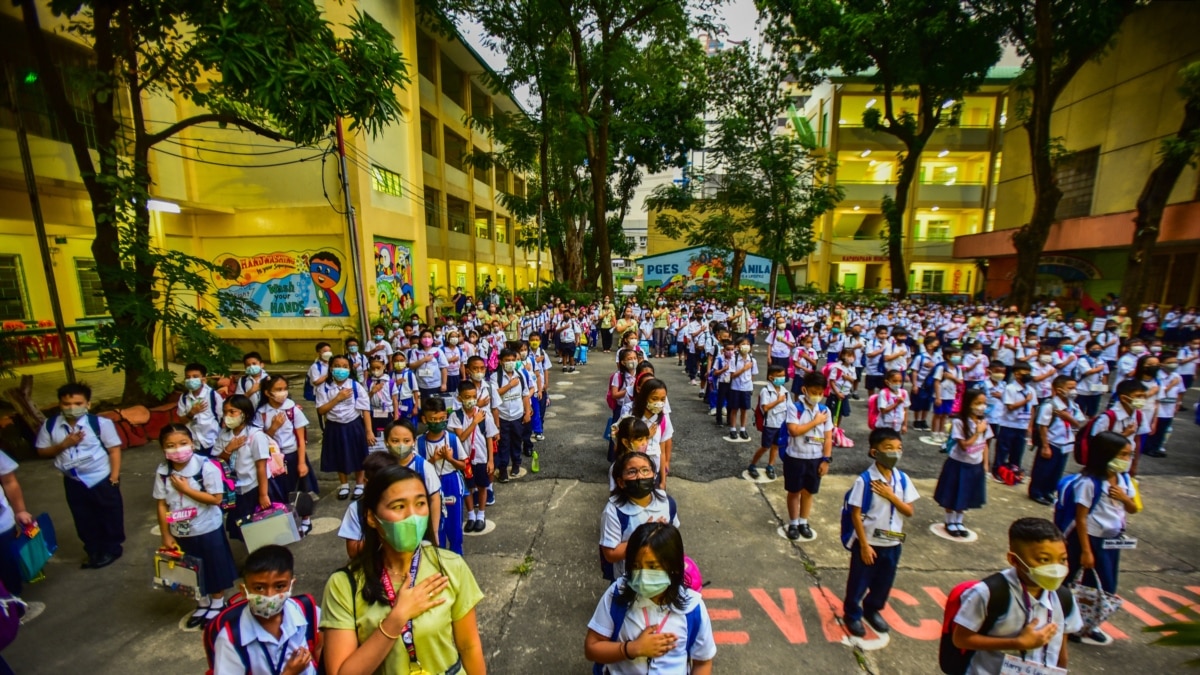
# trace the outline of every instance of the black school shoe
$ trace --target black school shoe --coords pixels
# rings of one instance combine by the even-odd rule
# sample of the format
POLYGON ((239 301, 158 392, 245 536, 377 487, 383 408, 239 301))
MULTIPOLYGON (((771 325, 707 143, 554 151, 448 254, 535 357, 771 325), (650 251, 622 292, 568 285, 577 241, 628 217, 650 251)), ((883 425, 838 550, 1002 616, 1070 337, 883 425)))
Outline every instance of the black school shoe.
POLYGON ((807 523, 805 523, 798 526, 799 533, 803 539, 808 540, 813 539, 815 535, 810 527, 807 523))
POLYGON ((855 619, 846 621, 846 627, 850 634, 855 637, 862 638, 867 634, 862 620, 855 619))
POLYGON ((798 540, 800 537, 800 531, 797 525, 788 525, 786 532, 787 538, 790 540, 798 540))
POLYGON ((890 627, 880 614, 876 613, 871 613, 864 616, 865 621, 879 634, 885 634, 889 632, 890 627))

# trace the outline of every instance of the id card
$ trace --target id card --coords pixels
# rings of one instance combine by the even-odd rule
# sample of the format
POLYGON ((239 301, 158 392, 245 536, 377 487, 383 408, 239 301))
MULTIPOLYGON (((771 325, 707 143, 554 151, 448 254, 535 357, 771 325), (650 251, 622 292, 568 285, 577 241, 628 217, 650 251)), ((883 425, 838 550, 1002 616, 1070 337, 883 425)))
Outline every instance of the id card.
POLYGON ((418 375, 423 378, 432 378, 437 372, 436 366, 428 364, 423 364, 418 370, 418 375))
POLYGON ((1137 549, 1138 539, 1126 535, 1122 535, 1117 537, 1103 540, 1102 548, 1107 550, 1137 549))
POLYGON ((901 532, 897 532, 876 528, 874 531, 872 536, 877 539, 893 541, 903 543, 906 537, 906 534, 901 532))
POLYGON ((1000 675, 1068 675, 1068 670, 1053 666, 1049 666, 1030 661, 1011 654, 1006 654, 1002 663, 1002 667, 1000 671, 1000 675))

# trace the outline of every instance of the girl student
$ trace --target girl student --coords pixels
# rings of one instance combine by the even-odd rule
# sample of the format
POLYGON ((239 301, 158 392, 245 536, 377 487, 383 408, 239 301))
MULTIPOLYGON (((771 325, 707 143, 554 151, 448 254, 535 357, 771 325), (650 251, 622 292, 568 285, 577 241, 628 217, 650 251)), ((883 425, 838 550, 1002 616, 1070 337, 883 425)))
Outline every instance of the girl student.
POLYGON ((1174 417, 1179 408, 1181 399, 1186 390, 1181 375, 1177 374, 1178 364, 1178 353, 1171 351, 1164 351, 1160 356, 1160 368, 1157 375, 1159 386, 1159 392, 1156 409, 1156 420, 1149 435, 1144 440, 1141 454, 1152 457, 1166 457, 1166 452, 1163 446, 1170 433, 1174 417))
POLYGON ((934 492, 934 499, 946 512, 945 526, 948 533, 957 537, 965 537, 969 534, 962 524, 965 510, 981 508, 986 502, 986 475, 989 467, 988 456, 988 440, 995 436, 986 418, 988 405, 987 394, 979 389, 970 389, 965 393, 960 412, 953 418, 951 434, 954 444, 944 464, 934 492))
POLYGON ((626 571, 626 543, 633 532, 641 525, 648 522, 662 522, 678 527, 679 523, 675 509, 675 503, 664 491, 656 488, 655 469, 650 457, 641 452, 631 451, 618 458, 611 468, 611 475, 615 484, 601 517, 600 553, 605 562, 612 565, 612 578, 620 578, 626 571))
POLYGON ((658 486, 665 490, 673 445, 673 428, 669 413, 666 409, 667 397, 667 388, 665 383, 658 379, 649 379, 644 382, 638 392, 631 409, 631 416, 644 422, 650 431, 650 438, 645 452, 653 462, 655 471, 659 478, 658 486))
MULTIPOLYGON (((630 416, 622 418, 616 426, 616 430, 614 434, 614 441, 616 445, 618 459, 631 452, 645 453, 650 439, 650 430, 644 421, 630 416)), ((609 469, 609 486, 610 492, 616 490, 617 486, 613 471, 615 463, 609 469)))
POLYGON ((415 373, 407 367, 408 359, 406 351, 398 350, 392 355, 392 379, 396 389, 396 419, 407 419, 414 422, 419 418, 420 409, 419 388, 415 373))
POLYGON ((216 463, 203 456, 194 453, 195 446, 190 430, 182 424, 168 424, 161 430, 159 439, 165 459, 156 469, 151 496, 157 500, 157 517, 164 549, 177 549, 202 561, 202 586, 196 609, 186 623, 188 628, 195 628, 213 619, 224 609, 224 592, 232 587, 238 575, 228 540, 223 530, 221 504, 224 492, 223 471, 216 463))
POLYGON ((420 475, 403 467, 382 468, 370 481, 364 493, 363 547, 347 567, 333 573, 325 586, 320 624, 323 635, 325 665, 328 672, 440 673, 459 672, 475 675, 487 672, 474 609, 483 595, 463 557, 435 546, 429 520, 435 508, 420 475))
MULTIPOLYGON (((318 488, 307 454, 306 428, 309 424, 300 407, 288 397, 288 380, 280 375, 271 375, 263 388, 264 395, 251 424, 262 430, 276 442, 284 456, 286 472, 272 479, 281 496, 285 497, 297 491, 316 493, 318 488)), ((311 517, 304 517, 299 528, 300 534, 305 537, 311 530, 311 517)))
MULTIPOLYGON (((617 370, 609 379, 607 395, 607 401, 612 412, 609 422, 610 426, 616 423, 623 405, 627 401, 632 401, 635 376, 634 372, 639 361, 635 352, 621 347, 618 351, 617 361, 619 365, 617 370)), ((614 459, 615 447, 610 438, 608 454, 610 462, 614 459)))
POLYGON ((817 352, 813 347, 813 336, 809 334, 799 338, 799 343, 792 352, 791 358, 794 371, 794 376, 792 382, 791 391, 794 397, 803 396, 803 382, 806 374, 817 369, 817 352))
POLYGON ((237 494, 235 507, 226 518, 226 528, 233 539, 243 540, 237 521, 252 515, 256 508, 267 509, 271 506, 270 486, 266 465, 270 452, 267 435, 261 430, 251 426, 255 412, 248 397, 236 394, 225 401, 223 409, 223 430, 218 434, 214 447, 215 458, 231 465, 236 483, 237 494))
MULTIPOLYGON (((1083 573, 1075 583, 1099 589, 1114 595, 1117 589, 1121 548, 1131 548, 1127 542, 1137 542, 1124 537, 1128 516, 1141 511, 1138 487, 1129 474, 1134 451, 1131 443, 1125 436, 1105 430, 1090 439, 1087 462, 1074 482, 1074 521, 1065 528, 1068 558, 1068 579, 1074 579, 1081 570, 1091 570, 1091 574, 1083 573)), ((1097 626, 1085 626, 1081 633, 1069 636, 1071 640, 1103 645, 1111 644, 1112 639, 1097 626)))
POLYGON ((369 397, 372 433, 369 439, 373 444, 373 449, 382 449, 382 438, 384 429, 390 421, 396 418, 399 407, 399 389, 393 377, 386 372, 386 361, 382 358, 373 357, 370 364, 370 369, 363 383, 366 392, 369 397))
POLYGON ((350 378, 350 362, 345 356, 335 356, 330 361, 330 380, 315 389, 317 411, 326 421, 322 442, 321 471, 337 473, 340 483, 337 495, 338 500, 346 500, 350 495, 349 481, 351 476, 355 478, 354 499, 360 498, 364 489, 364 479, 361 466, 369 448, 369 440, 373 435, 370 398, 368 392, 350 378))
POLYGON ((467 360, 474 353, 468 351, 462 344, 461 335, 457 329, 451 327, 446 334, 446 344, 441 348, 446 362, 446 387, 445 392, 452 394, 456 392, 461 381, 462 368, 467 360))
POLYGON ((611 675, 639 675, 647 671, 675 675, 710 675, 717 651, 707 610, 699 594, 684 586, 684 548, 678 529, 670 524, 654 522, 640 525, 629 538, 625 560, 627 571, 606 590, 589 623, 584 647, 585 657, 599 664, 611 675))

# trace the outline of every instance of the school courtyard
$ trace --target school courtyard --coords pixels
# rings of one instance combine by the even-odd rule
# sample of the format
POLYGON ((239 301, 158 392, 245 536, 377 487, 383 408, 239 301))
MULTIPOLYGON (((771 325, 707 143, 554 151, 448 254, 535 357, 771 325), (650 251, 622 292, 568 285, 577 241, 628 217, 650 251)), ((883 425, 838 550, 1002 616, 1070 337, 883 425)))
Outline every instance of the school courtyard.
MULTIPOLYGON (((962 580, 981 578, 1004 565, 1006 527, 1014 518, 1051 512, 1027 499, 1022 488, 989 484, 988 505, 965 519, 979 539, 970 543, 940 539, 929 528, 943 519, 931 497, 943 455, 909 433, 901 463, 920 491, 886 620, 892 625, 891 635, 852 642, 838 622, 849 559, 837 536, 840 502, 854 475, 866 468, 865 399, 846 425, 857 447, 838 450, 813 511, 814 542, 789 542, 778 533, 785 514, 783 482, 756 484, 739 478, 755 444, 727 442, 672 359, 655 363, 670 388, 676 436, 669 490, 677 501, 685 545, 709 583, 704 592, 718 643, 717 672, 934 674, 944 595, 962 580)), ((547 440, 539 445, 542 473, 497 487, 498 504, 488 510, 493 532, 466 538, 466 558, 486 595, 477 615, 491 673, 589 673, 582 648, 588 620, 603 589, 597 551, 600 514, 606 497, 602 380, 613 370, 612 356, 597 353, 576 375, 552 374, 547 440)), ((59 475, 47 461, 25 461, 18 472, 31 512, 49 511, 57 526, 61 545, 45 581, 26 587, 25 598, 46 603, 45 613, 25 627, 4 655, 21 675, 55 675, 85 666, 94 675, 157 671, 204 672, 200 634, 179 629, 193 603, 152 587, 151 553, 158 545, 150 476, 160 457, 156 442, 126 452, 122 474, 127 538, 124 557, 107 569, 79 570, 82 550, 73 530, 59 475)), ((1143 628, 1169 619, 1180 607, 1200 601, 1198 484, 1200 433, 1190 416, 1198 392, 1190 392, 1163 459, 1143 459, 1140 478, 1146 510, 1130 519, 1130 533, 1140 545, 1124 555, 1119 589, 1126 602, 1105 630, 1118 639, 1110 647, 1070 646, 1070 671, 1079 673, 1186 672, 1183 662, 1200 656, 1199 650, 1156 647, 1143 628)), ((297 556, 297 591, 320 596, 326 576, 345 563, 345 548, 335 531, 347 503, 327 496, 318 502, 314 534, 291 547, 297 556)), ((53 375, 47 373, 35 391, 52 391, 53 375)), ((109 376, 88 376, 103 391, 109 376)), ((322 493, 332 491, 334 481, 323 476, 322 493)), ((296 378, 292 394, 299 399, 301 382, 296 378)))

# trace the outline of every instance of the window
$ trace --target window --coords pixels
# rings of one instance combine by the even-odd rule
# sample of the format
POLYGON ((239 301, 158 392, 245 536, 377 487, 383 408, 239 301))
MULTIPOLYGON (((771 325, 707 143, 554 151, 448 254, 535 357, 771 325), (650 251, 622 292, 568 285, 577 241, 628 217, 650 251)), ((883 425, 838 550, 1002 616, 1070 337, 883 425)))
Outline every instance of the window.
POLYGON ((492 212, 480 209, 476 209, 475 221, 476 233, 477 238, 484 239, 491 239, 492 219, 492 212))
POLYGON ((463 71, 456 65, 443 53, 441 60, 441 90, 447 97, 461 108, 466 109, 466 104, 463 83, 463 71))
POLYGON ((80 288, 80 292, 85 316, 103 316, 108 314, 106 303, 100 283, 100 278, 96 268, 95 260, 78 258, 75 261, 76 272, 80 288))
POLYGON ((460 171, 465 171, 464 157, 467 153, 468 144, 466 140, 446 128, 443 135, 446 164, 460 171))
POLYGON ((507 217, 502 217, 497 221, 496 228, 496 235, 495 240, 499 243, 508 243, 509 239, 508 235, 511 224, 511 220, 507 217))
POLYGON ((0 257, 0 320, 23 320, 27 318, 27 303, 19 255, 5 255, 0 257))
POLYGON ((417 57, 419 73, 431 82, 436 82, 436 48, 434 39, 423 31, 418 31, 417 42, 417 57))
POLYGON ((481 117, 489 115, 489 97, 478 87, 473 84, 471 86, 471 114, 477 117, 481 117))
POLYGON ((450 196, 446 196, 446 207, 449 231, 465 234, 468 232, 468 205, 466 201, 450 196))
MULTIPOLYGON (((473 166, 473 174, 475 179, 490 186, 491 173, 491 169, 476 165, 473 166)), ((481 156, 485 153, 478 148, 473 148, 473 153, 477 156, 481 156)))
POLYGON ((524 179, 518 176, 514 176, 513 183, 513 190, 512 192, 513 196, 524 198, 526 195, 526 183, 524 179))
POLYGON ((506 167, 499 163, 493 165, 495 177, 495 186, 498 191, 506 193, 510 193, 508 185, 509 173, 506 167))
POLYGON ((1099 146, 1077 151, 1059 161, 1055 169, 1055 177, 1057 184, 1063 195, 1058 205, 1055 216, 1056 220, 1080 217, 1090 215, 1099 155, 1099 146))
POLYGON ((403 192, 401 175, 378 165, 372 165, 372 190, 397 197, 403 197, 403 192))
POLYGON ((648 238, 647 236, 638 236, 638 248, 644 248, 647 246, 648 238))
POLYGON ((435 119, 428 115, 422 113, 421 118, 421 146, 423 152, 434 157, 438 157, 437 144, 437 124, 435 119))
POLYGON ((425 221, 427 226, 439 228, 443 226, 441 219, 441 204, 440 193, 436 190, 426 187, 424 190, 424 197, 425 221))
POLYGON ((924 226, 924 240, 944 241, 951 239, 951 221, 947 219, 945 220, 931 220, 926 222, 924 226))
POLYGON ((944 271, 940 270, 923 270, 922 274, 920 290, 928 292, 939 292, 943 290, 944 275, 944 271))

